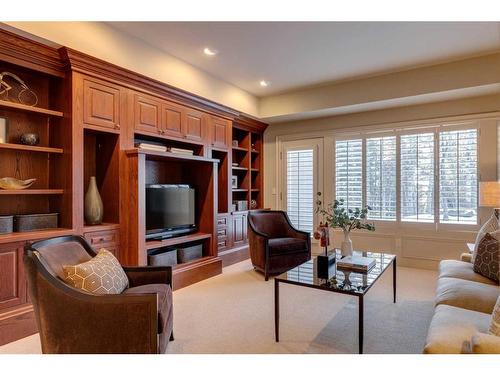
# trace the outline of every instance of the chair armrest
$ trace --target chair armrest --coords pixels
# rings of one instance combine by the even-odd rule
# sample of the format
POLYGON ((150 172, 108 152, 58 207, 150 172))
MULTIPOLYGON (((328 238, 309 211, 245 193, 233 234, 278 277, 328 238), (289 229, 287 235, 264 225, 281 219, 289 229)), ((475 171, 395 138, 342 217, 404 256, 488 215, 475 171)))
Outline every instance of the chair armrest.
POLYGON ((133 287, 150 284, 169 284, 172 288, 172 267, 162 266, 143 266, 141 267, 123 267, 124 270, 129 280, 129 287, 133 287))
POLYGON ((472 336, 471 343, 471 352, 475 354, 500 354, 500 337, 492 334, 478 333, 472 336))
POLYGON ((472 262, 472 254, 470 253, 462 253, 460 258, 461 260, 462 261, 470 263, 472 262))

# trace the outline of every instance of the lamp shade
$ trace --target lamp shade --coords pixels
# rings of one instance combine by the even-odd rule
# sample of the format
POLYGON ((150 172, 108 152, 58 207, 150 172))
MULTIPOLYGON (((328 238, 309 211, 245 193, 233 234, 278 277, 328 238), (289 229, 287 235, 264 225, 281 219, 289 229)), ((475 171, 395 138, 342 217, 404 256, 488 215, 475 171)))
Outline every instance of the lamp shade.
POLYGON ((484 182, 480 182, 480 194, 479 205, 483 207, 493 207, 495 208, 500 207, 500 182, 496 181, 488 181, 484 182))

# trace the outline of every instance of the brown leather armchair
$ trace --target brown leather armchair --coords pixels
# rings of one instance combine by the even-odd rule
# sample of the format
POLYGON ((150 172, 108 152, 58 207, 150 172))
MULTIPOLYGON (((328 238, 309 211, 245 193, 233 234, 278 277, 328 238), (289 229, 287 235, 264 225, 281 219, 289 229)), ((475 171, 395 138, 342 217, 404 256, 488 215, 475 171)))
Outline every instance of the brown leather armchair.
POLYGON ((42 353, 164 353, 169 339, 173 341, 172 271, 170 267, 123 267, 129 279, 129 288, 119 295, 102 295, 92 294, 72 287, 63 281, 63 266, 78 264, 89 260, 96 255, 94 251, 84 238, 79 236, 64 236, 41 241, 25 246, 24 261, 30 293, 40 334, 42 353))
POLYGON ((254 268, 264 273, 266 282, 271 274, 277 274, 285 272, 311 259, 311 244, 310 233, 300 231, 294 228, 285 212, 281 211, 265 210, 260 211, 250 211, 248 217, 248 234, 250 253, 251 258, 254 268))

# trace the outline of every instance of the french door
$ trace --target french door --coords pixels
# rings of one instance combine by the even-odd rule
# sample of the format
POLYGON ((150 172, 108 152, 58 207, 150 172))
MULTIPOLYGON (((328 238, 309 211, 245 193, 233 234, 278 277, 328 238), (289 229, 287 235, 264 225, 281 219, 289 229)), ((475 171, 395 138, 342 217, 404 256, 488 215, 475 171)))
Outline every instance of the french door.
POLYGON ((291 221, 296 228, 312 233, 318 224, 317 205, 323 202, 323 139, 319 138, 312 139, 291 141, 282 142, 281 153, 281 162, 282 180, 280 198, 281 208, 287 212, 291 221))

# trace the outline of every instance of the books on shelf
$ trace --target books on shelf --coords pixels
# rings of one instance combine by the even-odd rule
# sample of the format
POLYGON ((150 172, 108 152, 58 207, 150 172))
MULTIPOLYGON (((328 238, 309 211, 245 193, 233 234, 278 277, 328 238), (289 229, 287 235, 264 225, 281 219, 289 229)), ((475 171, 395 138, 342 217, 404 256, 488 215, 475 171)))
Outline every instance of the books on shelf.
POLYGON ((373 268, 376 264, 375 259, 359 256, 347 256, 337 261, 337 268, 340 269, 349 270, 357 272, 367 272, 373 268))
POLYGON ((193 155, 194 151, 192 150, 165 146, 156 144, 148 143, 139 143, 135 145, 135 146, 140 149, 154 151, 175 153, 185 155, 193 155))
POLYGON ((140 149, 155 151, 165 152, 167 151, 167 147, 165 146, 147 143, 138 143, 140 144, 136 144, 136 147, 140 149))

